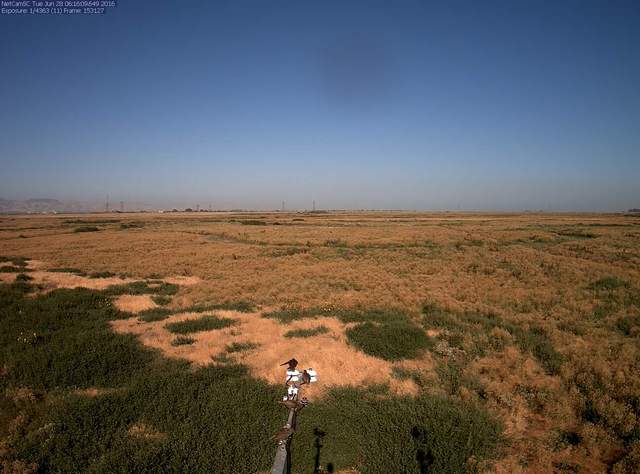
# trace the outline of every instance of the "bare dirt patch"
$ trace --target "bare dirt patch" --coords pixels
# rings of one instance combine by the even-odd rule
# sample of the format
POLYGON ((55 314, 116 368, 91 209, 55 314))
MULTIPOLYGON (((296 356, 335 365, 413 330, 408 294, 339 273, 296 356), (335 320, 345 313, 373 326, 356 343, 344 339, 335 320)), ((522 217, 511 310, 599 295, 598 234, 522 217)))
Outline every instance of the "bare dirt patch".
POLYGON ((348 344, 344 332, 350 325, 341 322, 335 318, 296 321, 289 325, 283 325, 271 319, 261 317, 261 313, 241 313, 233 311, 216 311, 215 315, 236 320, 238 324, 228 328, 191 334, 196 341, 192 344, 176 346, 170 344, 176 336, 165 329, 165 324, 196 318, 202 314, 187 313, 179 314, 158 322, 144 323, 135 318, 113 321, 112 325, 117 332, 138 334, 143 344, 162 350, 165 355, 186 359, 198 365, 211 364, 216 356, 225 356, 246 364, 254 377, 273 383, 284 383, 283 370, 279 365, 290 357, 295 357, 303 368, 313 367, 319 373, 320 383, 307 387, 304 392, 308 398, 320 397, 330 386, 356 386, 380 384, 389 384, 393 392, 405 394, 415 394, 418 390, 412 380, 399 381, 392 377, 393 363, 364 354, 348 344), (311 329, 319 326, 329 328, 328 332, 305 338, 288 338, 283 335, 293 329, 311 329), (233 344, 257 344, 254 349, 229 354, 226 347, 233 344))

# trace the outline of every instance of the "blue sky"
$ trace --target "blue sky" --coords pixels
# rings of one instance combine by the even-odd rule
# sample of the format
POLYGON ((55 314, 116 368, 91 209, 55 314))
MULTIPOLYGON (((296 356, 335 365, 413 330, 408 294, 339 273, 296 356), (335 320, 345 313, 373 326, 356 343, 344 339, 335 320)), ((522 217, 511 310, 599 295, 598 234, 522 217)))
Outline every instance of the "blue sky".
POLYGON ((0 91, 0 197, 14 199, 37 197, 82 200, 136 201, 165 206, 195 206, 278 208, 283 199, 289 208, 310 208, 313 199, 322 208, 619 210, 640 205, 640 3, 619 1, 474 1, 470 2, 366 1, 175 1, 120 0, 118 7, 101 16, 0 16, 0 69, 3 79, 0 91))

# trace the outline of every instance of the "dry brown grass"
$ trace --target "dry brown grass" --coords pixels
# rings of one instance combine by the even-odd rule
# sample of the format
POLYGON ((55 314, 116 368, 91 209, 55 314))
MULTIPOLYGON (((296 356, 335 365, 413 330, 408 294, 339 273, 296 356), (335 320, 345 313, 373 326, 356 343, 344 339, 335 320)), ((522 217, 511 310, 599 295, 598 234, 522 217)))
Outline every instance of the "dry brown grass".
POLYGON ((142 311, 154 308, 158 306, 157 304, 153 302, 150 295, 121 295, 114 300, 114 303, 117 308, 122 311, 134 313, 138 313, 142 311))
MULTIPOLYGON (((504 458, 494 468, 499 472, 548 472, 570 464, 580 464, 583 472, 603 472, 615 465, 624 450, 621 440, 638 421, 627 401, 640 398, 640 344, 615 328, 617 318, 634 312, 633 308, 611 305, 588 286, 601 277, 615 277, 628 283, 633 292, 640 288, 640 217, 591 214, 377 213, 287 214, 119 214, 121 222, 145 222, 145 227, 122 230, 119 223, 100 225, 100 232, 74 233, 75 224, 65 224, 65 219, 99 219, 95 216, 41 216, 0 218, 0 255, 32 257, 29 275, 44 286, 84 286, 101 289, 114 281, 46 272, 46 268, 75 267, 86 272, 109 271, 130 279, 159 278, 181 285, 170 306, 174 307, 248 300, 266 309, 318 307, 398 308, 418 318, 421 306, 427 301, 452 311, 492 312, 511 325, 541 327, 565 362, 557 375, 547 375, 536 358, 517 349, 511 336, 504 329, 494 328, 487 333, 487 341, 502 341, 501 347, 484 347, 486 353, 471 359, 464 369, 465 376, 477 379, 485 390, 481 397, 466 385, 450 396, 483 404, 505 422, 509 447, 504 458), (576 445, 558 442, 559 433, 576 433, 580 441, 576 445), (241 225, 241 219, 263 219, 267 226, 241 225), (599 412, 599 421, 590 420, 586 409, 592 405, 599 412)), ((191 335, 197 340, 193 345, 171 346, 172 335, 162 327, 168 322, 192 318, 195 314, 178 314, 163 322, 143 323, 134 318, 113 323, 116 330, 138 334, 144 343, 162 350, 167 356, 184 358, 198 364, 212 363, 211 357, 224 353, 227 344, 249 342, 261 344, 255 349, 227 355, 249 366, 254 376, 281 383, 282 374, 278 364, 294 355, 304 365, 319 369, 321 383, 309 395, 318 397, 329 385, 390 383, 398 393, 415 393, 421 389, 411 380, 400 381, 390 375, 394 364, 363 354, 345 343, 345 324, 334 318, 296 321, 287 326, 253 313, 218 312, 241 321, 234 327, 191 335), (329 327, 329 332, 299 341, 282 336, 287 330, 320 326, 329 327)), ((427 352, 422 358, 394 365, 437 381, 436 366, 452 362, 427 352)), ((149 307, 147 298, 120 299, 118 304, 132 312, 149 307)), ((444 329, 430 329, 429 336, 442 339, 452 335, 444 329)), ((0 273, 0 281, 14 280, 16 273, 0 273)))
MULTIPOLYGON (((125 279, 113 277, 105 278, 90 278, 69 273, 65 273, 44 271, 32 271, 27 274, 33 279, 32 283, 38 286, 41 290, 46 291, 58 288, 79 288, 79 287, 98 290, 102 290, 114 285, 127 284, 136 280, 130 279, 125 279)), ((9 278, 3 278, 3 281, 9 282, 14 281, 17 274, 4 274, 12 276, 9 278)))
POLYGON ((277 226, 248 226, 227 222, 240 216, 215 215, 206 217, 153 215, 127 216, 127 220, 144 220, 149 222, 143 229, 121 230, 115 225, 104 225, 100 233, 72 233, 72 226, 61 224, 64 219, 47 217, 15 218, 0 225, 0 249, 4 254, 15 255, 23 254, 47 261, 52 267, 74 266, 86 271, 110 271, 139 278, 155 274, 163 276, 195 276, 203 279, 180 294, 184 303, 206 300, 235 299, 253 299, 267 305, 328 303, 343 306, 362 304, 368 306, 400 305, 413 309, 428 297, 455 307, 512 307, 513 303, 558 297, 561 290, 589 283, 591 274, 610 273, 612 269, 622 277, 630 277, 629 264, 637 265, 640 259, 633 247, 615 247, 620 244, 639 244, 635 227, 596 227, 597 239, 569 240, 541 249, 527 243, 513 244, 514 240, 532 237, 551 240, 563 237, 548 229, 571 226, 579 223, 620 224, 632 219, 615 216, 422 215, 414 214, 396 216, 376 213, 371 215, 304 216, 304 222, 293 222, 290 215, 265 215, 266 221, 284 224, 277 226), (279 252, 291 248, 309 251, 280 257, 279 252), (328 245, 332 241, 346 242, 346 247, 328 245), (484 241, 483 247, 472 245, 475 240, 484 241), (635 232, 633 238, 625 237, 625 232, 635 232))
POLYGON ((282 325, 272 319, 261 317, 261 313, 241 313, 233 311, 216 311, 216 315, 238 321, 236 325, 218 330, 199 332, 189 335, 197 340, 193 344, 174 346, 170 343, 176 336, 165 328, 165 324, 196 318, 202 314, 186 313, 178 314, 162 321, 145 323, 135 318, 112 321, 115 331, 137 334, 145 345, 159 349, 167 356, 186 359, 195 364, 204 365, 213 363, 216 356, 232 357, 247 365, 254 377, 264 379, 272 383, 284 383, 281 363, 294 355, 306 367, 311 367, 318 371, 322 380, 322 384, 314 384, 305 388, 304 393, 310 399, 320 396, 331 387, 348 385, 353 386, 370 385, 388 383, 395 392, 406 394, 416 394, 416 384, 410 380, 398 381, 391 376, 392 363, 367 355, 355 349, 347 343, 344 333, 349 324, 345 324, 334 318, 296 321, 289 325, 282 325), (288 338, 283 335, 291 329, 309 329, 321 325, 327 327, 330 332, 302 339, 288 338), (236 343, 255 343, 257 348, 227 354, 227 346, 236 343))

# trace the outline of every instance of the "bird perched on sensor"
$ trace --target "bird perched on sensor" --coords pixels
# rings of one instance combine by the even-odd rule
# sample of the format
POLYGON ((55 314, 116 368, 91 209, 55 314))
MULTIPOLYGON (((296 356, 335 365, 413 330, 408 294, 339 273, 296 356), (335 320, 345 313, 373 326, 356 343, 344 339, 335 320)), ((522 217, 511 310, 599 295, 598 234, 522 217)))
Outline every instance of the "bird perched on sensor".
POLYGON ((294 358, 293 358, 279 365, 282 366, 288 365, 287 371, 288 370, 295 370, 298 364, 298 361, 294 358))

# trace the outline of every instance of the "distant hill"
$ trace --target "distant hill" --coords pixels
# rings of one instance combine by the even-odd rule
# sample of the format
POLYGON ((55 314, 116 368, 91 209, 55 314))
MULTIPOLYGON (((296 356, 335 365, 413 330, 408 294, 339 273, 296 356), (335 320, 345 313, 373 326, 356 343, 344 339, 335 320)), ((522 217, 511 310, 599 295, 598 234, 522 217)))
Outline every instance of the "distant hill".
POLYGON ((65 202, 54 199, 42 198, 38 198, 22 200, 12 200, 0 198, 0 213, 40 213, 63 212, 87 212, 99 210, 95 206, 86 203, 69 201, 65 202))

